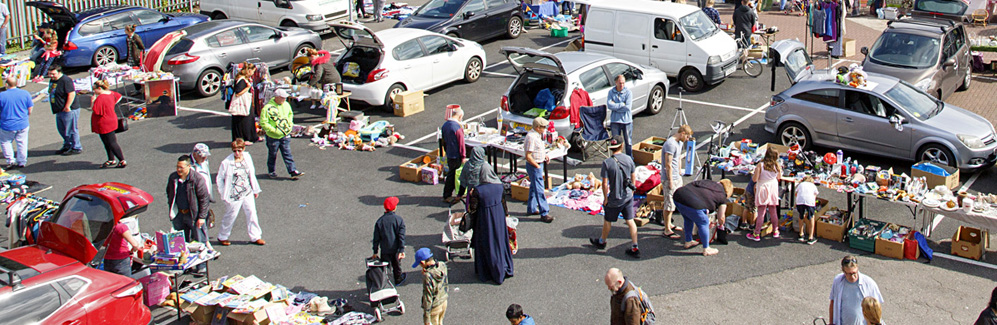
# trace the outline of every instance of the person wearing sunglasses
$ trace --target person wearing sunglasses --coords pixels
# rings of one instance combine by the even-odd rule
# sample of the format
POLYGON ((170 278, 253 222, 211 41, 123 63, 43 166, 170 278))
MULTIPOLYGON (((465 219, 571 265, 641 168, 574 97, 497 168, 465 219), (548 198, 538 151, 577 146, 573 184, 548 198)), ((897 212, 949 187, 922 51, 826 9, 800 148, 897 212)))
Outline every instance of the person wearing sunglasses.
POLYGON ((833 282, 830 295, 829 316, 833 325, 865 325, 862 307, 862 301, 867 297, 874 297, 881 305, 883 300, 876 282, 866 275, 859 273, 858 262, 854 256, 848 255, 841 260, 842 273, 836 276, 833 282))

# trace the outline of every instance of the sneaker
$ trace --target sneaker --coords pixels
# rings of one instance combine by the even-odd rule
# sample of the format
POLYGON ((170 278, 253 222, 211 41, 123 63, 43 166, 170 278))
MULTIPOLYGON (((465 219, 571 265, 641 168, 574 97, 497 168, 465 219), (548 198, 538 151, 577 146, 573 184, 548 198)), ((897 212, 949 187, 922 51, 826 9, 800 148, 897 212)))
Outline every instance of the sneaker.
POLYGON ((82 150, 80 149, 71 149, 62 154, 67 156, 70 155, 77 155, 82 153, 82 150))
POLYGON ((632 257, 639 259, 640 257, 640 251, 638 248, 634 247, 629 249, 626 251, 626 254, 632 257))
POLYGON ((806 236, 800 235, 798 239, 801 242, 805 242, 807 241, 805 237, 806 236))
POLYGON ((710 247, 709 248, 705 248, 703 254, 705 256, 709 256, 716 255, 718 252, 718 250, 714 248, 710 247))
POLYGON ((590 243, 595 247, 598 249, 605 249, 606 245, 607 245, 606 242, 601 242, 599 238, 590 238, 590 243))
POLYGON ((778 232, 776 232, 773 234, 773 238, 777 239, 781 238, 780 235, 780 233, 778 232))
POLYGON ((546 223, 551 223, 553 222, 555 218, 549 215, 545 215, 547 216, 541 216, 541 221, 545 222, 546 223))
POLYGON ((395 285, 399 285, 403 284, 406 280, 407 279, 407 275, 406 273, 402 273, 400 279, 397 279, 395 285))
POLYGON ((274 172, 272 172, 267 174, 269 178, 274 179, 278 178, 278 175, 274 172))
POLYGON ((818 241, 814 238, 812 238, 807 241, 808 246, 809 245, 813 245, 818 241))
POLYGON ((761 240, 760 237, 751 233, 748 233, 746 237, 750 240, 757 242, 758 242, 761 240))
POLYGON ((300 176, 304 175, 304 173, 296 170, 290 174, 292 180, 296 180, 299 179, 300 176))
POLYGON ((67 148, 63 148, 58 150, 54 153, 57 155, 61 155, 70 150, 70 149, 67 148))
POLYGON ((309 109, 312 110, 316 109, 317 106, 313 104, 312 104, 309 109))

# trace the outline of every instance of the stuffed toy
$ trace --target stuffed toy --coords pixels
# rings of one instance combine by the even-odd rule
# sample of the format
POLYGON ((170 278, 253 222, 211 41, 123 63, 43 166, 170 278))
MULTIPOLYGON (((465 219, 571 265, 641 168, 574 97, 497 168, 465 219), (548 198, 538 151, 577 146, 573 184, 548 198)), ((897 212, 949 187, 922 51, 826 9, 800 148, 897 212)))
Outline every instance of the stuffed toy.
POLYGON ((841 66, 837 68, 836 82, 839 84, 847 84, 848 82, 848 76, 849 69, 846 67, 841 66))

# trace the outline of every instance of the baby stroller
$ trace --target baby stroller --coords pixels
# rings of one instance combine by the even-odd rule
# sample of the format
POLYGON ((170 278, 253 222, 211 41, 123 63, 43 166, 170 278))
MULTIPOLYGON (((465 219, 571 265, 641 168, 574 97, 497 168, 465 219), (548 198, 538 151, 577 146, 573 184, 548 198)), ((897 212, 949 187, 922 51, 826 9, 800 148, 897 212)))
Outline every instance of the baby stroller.
POLYGON ((442 241, 447 250, 446 261, 450 261, 453 256, 459 256, 465 259, 470 259, 473 255, 473 248, 471 248, 470 243, 473 234, 473 230, 469 229, 465 232, 461 232, 459 228, 461 221, 467 212, 454 213, 448 209, 449 220, 446 224, 442 236, 442 241))
POLYGON ((788 15, 796 11, 798 16, 804 16, 807 11, 807 5, 806 0, 787 0, 791 3, 786 4, 788 5, 784 13, 788 15))
POLYGON ((389 276, 389 263, 381 261, 377 259, 367 258, 366 263, 367 268, 366 275, 366 285, 371 306, 374 310, 374 314, 378 322, 382 321, 382 313, 388 313, 396 311, 400 314, 404 314, 405 308, 389 276), (396 306, 385 309, 385 304, 397 304, 396 306))

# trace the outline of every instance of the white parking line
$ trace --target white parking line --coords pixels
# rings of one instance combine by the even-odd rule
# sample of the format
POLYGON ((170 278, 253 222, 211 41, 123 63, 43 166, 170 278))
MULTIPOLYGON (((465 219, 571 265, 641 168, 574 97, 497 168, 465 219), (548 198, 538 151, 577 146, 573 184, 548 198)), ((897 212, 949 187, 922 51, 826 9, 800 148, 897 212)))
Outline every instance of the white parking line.
POLYGON ((970 186, 972 186, 979 177, 980 176, 980 172, 975 172, 959 190, 959 192, 967 191, 968 190, 970 186))
POLYGON ((204 113, 216 115, 221 116, 232 116, 229 113, 203 109, 193 108, 184 107, 178 106, 177 109, 180 110, 187 111, 204 113))
MULTIPOLYGON (((434 132, 414 140, 403 145, 410 146, 419 143, 429 138, 438 135, 434 132)), ((489 114, 496 112, 499 108, 497 107, 477 115, 469 118, 463 119, 466 121, 470 121, 475 120, 489 114)))
MULTIPOLYGON (((572 41, 576 39, 577 38, 572 38, 540 48, 537 50, 543 51, 547 49, 567 43, 572 41)), ((504 64, 508 64, 508 60, 503 60, 505 61, 500 61, 486 66, 484 69, 492 68, 493 67, 504 64)))
POLYGON ((747 108, 722 104, 713 103, 700 101, 696 100, 686 99, 681 99, 674 97, 668 96, 667 99, 676 100, 680 101, 680 107, 682 102, 686 102, 703 105, 720 107, 725 108, 740 110, 752 112, 754 109, 747 108))
MULTIPOLYGON (((730 128, 732 129, 749 118, 761 112, 770 105, 767 103, 753 110, 748 114, 735 121, 730 128)), ((697 140, 697 144, 695 148, 697 150, 703 146, 708 144, 716 135, 714 134, 701 141, 697 140)))

